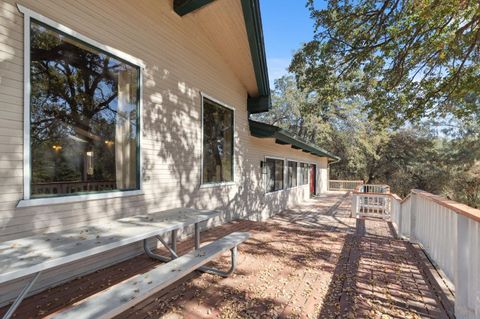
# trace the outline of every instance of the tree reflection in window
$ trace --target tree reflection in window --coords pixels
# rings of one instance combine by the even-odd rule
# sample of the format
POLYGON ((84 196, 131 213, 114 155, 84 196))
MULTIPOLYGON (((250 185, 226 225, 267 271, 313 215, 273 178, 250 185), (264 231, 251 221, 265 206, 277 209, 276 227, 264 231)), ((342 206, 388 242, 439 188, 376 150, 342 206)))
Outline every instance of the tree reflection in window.
POLYGON ((287 182, 288 188, 296 187, 297 185, 297 162, 289 161, 288 160, 287 173, 287 182))
POLYGON ((271 192, 283 189, 284 173, 284 161, 278 159, 266 158, 266 182, 267 180, 266 191, 271 192))
POLYGON ((203 100, 203 183, 213 183, 233 181, 233 126, 234 120, 233 111, 205 98, 203 100))
POLYGON ((137 189, 139 184, 138 155, 139 68, 92 47, 54 29, 32 20, 31 29, 31 169, 32 196, 46 196, 98 191, 137 189))

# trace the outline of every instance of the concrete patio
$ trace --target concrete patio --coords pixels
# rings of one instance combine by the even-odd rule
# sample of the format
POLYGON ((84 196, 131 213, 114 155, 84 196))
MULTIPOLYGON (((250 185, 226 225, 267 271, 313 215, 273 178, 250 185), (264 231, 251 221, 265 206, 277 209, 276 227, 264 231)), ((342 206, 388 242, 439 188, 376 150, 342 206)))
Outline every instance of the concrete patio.
MULTIPOLYGON (((331 193, 309 201, 296 209, 288 210, 265 222, 239 221, 230 223, 203 233, 203 241, 211 240, 234 231, 249 231, 252 236, 248 241, 239 247, 239 264, 235 274, 226 279, 207 274, 195 273, 125 312, 118 318, 368 318, 453 318, 451 296, 446 286, 438 284, 439 275, 419 248, 397 238, 393 226, 385 221, 350 218, 350 196, 343 193, 331 193)), ((143 255, 26 299, 17 311, 15 318, 41 318, 83 298, 136 274, 150 269, 158 263, 143 255)), ((190 240, 179 243, 180 252, 190 249, 194 241, 190 240)), ((221 267, 228 265, 228 254, 215 264, 221 267)))

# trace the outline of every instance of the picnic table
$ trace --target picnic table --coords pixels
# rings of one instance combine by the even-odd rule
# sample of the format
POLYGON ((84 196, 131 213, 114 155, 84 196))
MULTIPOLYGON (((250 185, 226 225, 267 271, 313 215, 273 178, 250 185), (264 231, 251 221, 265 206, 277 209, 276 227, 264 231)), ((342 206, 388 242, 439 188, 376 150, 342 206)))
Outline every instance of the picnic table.
MULTIPOLYGON (((245 233, 234 233, 204 248, 210 253, 197 254, 200 249, 200 223, 204 222, 219 216, 219 212, 214 211, 179 208, 161 212, 134 216, 111 221, 105 223, 18 239, 0 243, 0 284, 24 277, 31 276, 29 283, 25 286, 4 316, 4 319, 8 319, 26 296, 43 271, 51 269, 118 248, 138 242, 142 242, 146 254, 152 258, 165 262, 176 269, 186 266, 177 276, 167 276, 169 269, 165 267, 156 273, 152 270, 152 275, 156 275, 157 279, 155 291, 197 269, 225 276, 229 275, 235 269, 236 259, 236 246, 249 236, 245 233), (179 257, 176 252, 177 231, 181 229, 194 225, 195 250, 189 254, 179 257), (228 249, 232 250, 232 267, 226 272, 203 266, 213 258, 228 249), (147 240, 156 238, 171 252, 169 257, 159 255, 153 252, 147 240), (163 238, 164 234, 171 232, 170 246, 163 238)), ((110 318, 117 309, 104 309, 103 313, 94 308, 102 307, 95 300, 112 297, 105 293, 73 309, 77 318, 110 318)), ((136 295, 115 306, 119 308, 124 308, 142 300, 153 293, 150 286, 146 291, 136 295)), ((116 287, 123 290, 127 287, 129 283, 123 283, 123 287, 116 287)), ((59 318, 65 315, 59 313, 59 318)), ((72 315, 68 311, 66 315, 72 315)))

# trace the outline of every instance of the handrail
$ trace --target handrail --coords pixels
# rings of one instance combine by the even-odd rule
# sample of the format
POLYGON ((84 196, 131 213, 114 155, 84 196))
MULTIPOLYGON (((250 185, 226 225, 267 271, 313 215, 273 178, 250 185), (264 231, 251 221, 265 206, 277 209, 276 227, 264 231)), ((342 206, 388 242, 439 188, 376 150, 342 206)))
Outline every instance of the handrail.
POLYGON ((441 196, 432 194, 422 190, 414 189, 410 192, 417 195, 418 195, 433 201, 438 204, 455 212, 462 215, 475 221, 480 222, 480 210, 471 207, 466 205, 446 198, 441 196))
POLYGON ((382 184, 364 184, 356 186, 352 193, 355 194, 382 195, 387 195, 393 198, 401 203, 403 203, 414 194, 423 197, 432 201, 440 205, 477 222, 480 222, 480 210, 458 202, 446 198, 442 196, 436 195, 422 190, 416 189, 412 189, 410 193, 403 199, 399 196, 397 194, 388 192, 384 193, 376 192, 365 192, 361 191, 361 187, 367 187, 367 189, 370 187, 386 187, 389 191, 390 187, 388 185, 382 184))
POLYGON ((416 189, 412 189, 410 193, 402 199, 401 197, 394 193, 363 192, 359 190, 362 187, 367 185, 359 185, 353 192, 353 194, 385 195, 388 195, 399 201, 401 203, 403 203, 410 198, 412 194, 418 195, 428 199, 440 205, 477 222, 480 222, 480 210, 458 202, 446 198, 442 196, 436 195, 422 190, 416 189))
POLYGON ((328 189, 333 191, 333 190, 337 191, 354 190, 358 185, 362 185, 364 181, 358 180, 329 180, 328 183, 328 189))
POLYGON ((359 194, 361 193, 366 194, 379 194, 383 195, 386 194, 390 194, 390 186, 385 184, 361 184, 354 188, 353 192, 359 194))
POLYGON ((373 187, 366 187, 362 185, 355 188, 352 198, 352 215, 360 217, 368 217, 381 218, 391 221, 396 230, 398 235, 413 243, 420 244, 429 257, 445 274, 455 287, 455 316, 460 319, 473 318, 480 318, 480 282, 478 272, 480 265, 480 251, 477 246, 480 241, 480 210, 476 209, 441 196, 432 194, 422 190, 414 189, 403 199, 395 193, 372 193, 371 190, 378 191, 373 187))

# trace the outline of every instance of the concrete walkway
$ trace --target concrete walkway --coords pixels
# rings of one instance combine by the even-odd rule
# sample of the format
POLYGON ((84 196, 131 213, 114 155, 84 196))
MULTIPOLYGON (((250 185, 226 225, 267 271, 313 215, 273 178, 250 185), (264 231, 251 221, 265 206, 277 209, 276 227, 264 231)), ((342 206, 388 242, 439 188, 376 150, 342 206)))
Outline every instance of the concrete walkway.
MULTIPOLYGON (((396 238, 393 227, 388 222, 369 220, 356 220, 350 217, 350 197, 338 193, 327 195, 311 200, 300 207, 287 211, 265 222, 240 221, 227 224, 206 232, 202 239, 209 241, 236 230, 251 231, 252 237, 239 248, 239 264, 236 274, 228 278, 220 278, 212 275, 196 273, 122 314, 119 318, 448 318, 449 303, 433 280, 419 250, 396 238)), ((149 269, 157 264, 143 255, 133 259, 29 298, 19 309, 16 318, 34 318, 44 316, 133 275, 149 269)), ((179 249, 184 251, 193 247, 193 241, 180 242, 179 249)), ((220 267, 228 266, 228 254, 214 264, 220 267)))

